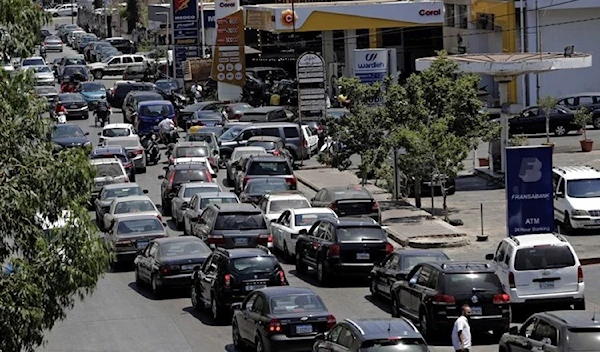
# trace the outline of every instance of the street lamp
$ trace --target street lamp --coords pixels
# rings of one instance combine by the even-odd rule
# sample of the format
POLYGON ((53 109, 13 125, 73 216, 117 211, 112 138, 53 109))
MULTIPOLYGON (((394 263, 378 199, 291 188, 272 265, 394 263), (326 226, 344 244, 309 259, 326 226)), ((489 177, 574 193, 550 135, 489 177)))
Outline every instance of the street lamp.
MULTIPOLYGON (((168 67, 169 61, 168 52, 169 48, 170 26, 170 13, 168 12, 159 12, 155 13, 158 15, 162 15, 166 16, 166 44, 167 50, 166 54, 167 60, 167 67, 166 72, 168 78, 169 76, 169 71, 168 67)), ((173 66, 173 72, 175 77, 175 59, 174 44, 173 46, 172 56, 173 66)))

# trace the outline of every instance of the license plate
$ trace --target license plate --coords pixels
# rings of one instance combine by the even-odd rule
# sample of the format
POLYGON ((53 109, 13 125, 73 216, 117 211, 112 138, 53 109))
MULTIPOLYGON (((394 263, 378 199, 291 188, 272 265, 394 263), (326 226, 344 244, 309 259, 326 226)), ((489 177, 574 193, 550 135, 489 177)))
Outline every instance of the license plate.
POLYGON ((600 224, 600 219, 596 219, 595 222, 596 224, 600 224))
POLYGON ((540 289, 554 289, 555 286, 553 281, 548 281, 544 282, 540 282, 540 289))
POLYGON ((71 109, 75 109, 79 107, 76 105, 71 105, 70 107, 71 109))
POLYGON ((234 238, 234 241, 235 245, 244 245, 248 244, 248 238, 243 237, 241 238, 234 238))
POLYGON ((313 328, 312 325, 308 324, 309 325, 296 325, 296 333, 299 334, 311 333, 313 332, 313 328))
POLYGON ((253 291, 253 290, 265 288, 267 286, 264 284, 257 284, 255 285, 249 285, 245 286, 245 290, 249 292, 249 291, 253 291))
POLYGON ((359 260, 369 260, 370 258, 370 254, 368 253, 356 253, 356 259, 359 260))
POLYGON ((190 264, 188 265, 183 265, 182 264, 181 269, 185 271, 192 270, 193 270, 196 265, 194 264, 190 264))
POLYGON ((478 316, 482 315, 482 308, 480 307, 471 307, 471 314, 474 315, 480 315, 478 316))
POLYGON ((140 249, 146 248, 149 243, 149 241, 138 241, 136 244, 137 248, 140 249))

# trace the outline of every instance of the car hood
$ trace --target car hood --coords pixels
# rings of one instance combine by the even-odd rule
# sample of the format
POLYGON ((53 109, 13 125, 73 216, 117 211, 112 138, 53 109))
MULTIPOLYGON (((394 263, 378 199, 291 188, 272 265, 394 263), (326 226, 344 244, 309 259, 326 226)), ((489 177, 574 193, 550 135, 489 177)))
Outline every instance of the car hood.
POLYGON ((113 217, 116 218, 135 216, 149 216, 156 215, 154 216, 160 215, 159 212, 155 211, 145 211, 143 212, 135 212, 120 214, 113 214, 113 217))
POLYGON ((36 73, 35 76, 35 77, 39 79, 44 79, 46 78, 51 79, 49 78, 54 79, 54 77, 53 73, 49 72, 44 72, 40 73, 36 73))
POLYGON ((577 198, 569 197, 569 201, 574 209, 579 210, 584 210, 588 211, 593 210, 600 210, 600 205, 598 201, 598 198, 577 198))
POLYGON ((60 145, 64 147, 67 146, 73 146, 82 145, 88 142, 88 141, 87 137, 83 136, 81 137, 68 137, 52 138, 52 142, 53 142, 60 145))

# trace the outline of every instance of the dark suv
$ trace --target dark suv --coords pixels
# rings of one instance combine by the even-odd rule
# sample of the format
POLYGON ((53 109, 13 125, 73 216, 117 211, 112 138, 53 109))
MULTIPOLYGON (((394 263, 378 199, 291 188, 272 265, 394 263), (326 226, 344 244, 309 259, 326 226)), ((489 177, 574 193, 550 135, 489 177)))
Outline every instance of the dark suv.
POLYGON ((122 109, 124 122, 133 124, 135 121, 132 114, 137 113, 139 103, 145 101, 150 101, 163 100, 163 97, 159 93, 152 91, 145 91, 133 90, 126 94, 123 101, 121 109, 122 109))
POLYGON ((486 331, 493 330, 494 336, 498 338, 509 329, 510 321, 510 297, 503 289, 500 281, 489 264, 480 262, 459 262, 447 261, 434 263, 421 263, 414 267, 404 280, 397 281, 392 287, 392 315, 396 317, 403 315, 420 322, 420 330, 424 337, 436 335, 439 331, 445 333, 451 330, 455 321, 461 314, 461 305, 468 304, 471 308, 471 326, 472 330, 486 331))
POLYGON ((508 334, 503 335, 499 342, 499 352, 518 351, 599 351, 598 342, 600 338, 600 322, 596 318, 596 314, 589 311, 573 311, 569 310, 538 313, 529 317, 520 328, 516 326, 511 327, 508 334))
POLYGON ((161 186, 161 199, 162 211, 164 215, 170 215, 171 209, 171 201, 176 195, 181 184, 191 182, 212 182, 212 177, 209 169, 204 164, 194 163, 185 163, 166 167, 166 174, 158 176, 158 179, 163 180, 161 186))
POLYGON ((90 159, 102 159, 109 158, 111 159, 115 157, 119 159, 124 167, 131 182, 135 182, 135 169, 134 162, 130 159, 127 151, 124 147, 120 146, 108 146, 104 147, 96 147, 89 155, 90 159))
POLYGON ((269 231, 263 214, 260 208, 252 204, 242 203, 230 203, 226 204, 214 204, 207 207, 198 219, 191 227, 192 235, 196 236, 204 240, 208 245, 229 248, 237 248, 254 247, 258 245, 268 245, 269 236, 269 231))
POLYGON ((123 81, 117 81, 113 87, 112 90, 108 96, 111 106, 117 108, 122 109, 123 107, 124 100, 127 94, 132 91, 149 91, 157 93, 162 96, 162 100, 169 100, 170 96, 152 83, 145 82, 123 81))
POLYGON ((211 307, 212 315, 216 322, 231 316, 230 308, 233 303, 242 302, 249 293, 255 290, 269 286, 288 286, 288 281, 282 268, 274 255, 270 253, 266 247, 260 248, 232 249, 218 248, 208 257, 199 270, 195 270, 192 275, 191 301, 194 309, 200 310, 206 307, 211 307))
POLYGON ((367 277, 373 268, 375 262, 379 262, 395 249, 387 240, 387 236, 379 224, 373 220, 366 218, 328 218, 316 221, 308 232, 303 229, 297 239, 295 250, 296 256, 296 269, 299 274, 305 274, 309 266, 317 269, 318 281, 322 284, 329 284, 330 277, 340 275, 347 275, 367 277))
POLYGON ((293 169, 287 158, 282 156, 261 155, 259 156, 250 156, 242 166, 242 170, 238 175, 235 184, 235 191, 239 193, 243 190, 249 180, 255 178, 276 177, 285 179, 289 185, 291 190, 297 190, 297 180, 293 173, 293 169))
POLYGON ((367 318, 359 318, 357 319, 347 319, 337 324, 326 334, 320 334, 316 336, 312 351, 316 352, 329 351, 366 352, 375 351, 395 351, 428 352, 429 350, 427 345, 421 334, 411 322, 405 319, 367 318))

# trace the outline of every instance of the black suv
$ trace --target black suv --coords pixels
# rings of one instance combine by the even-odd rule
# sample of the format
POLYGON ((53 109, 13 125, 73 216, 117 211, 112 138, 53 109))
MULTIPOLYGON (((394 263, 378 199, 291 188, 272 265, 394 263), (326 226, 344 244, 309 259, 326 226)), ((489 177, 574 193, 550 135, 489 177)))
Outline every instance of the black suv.
POLYGON ((340 351, 357 352, 362 351, 366 352, 371 351, 395 351, 428 352, 429 350, 427 345, 421 334, 411 322, 405 319, 365 318, 347 319, 335 325, 328 333, 317 335, 312 351, 314 352, 329 351, 340 351))
POLYGON ((424 337, 436 335, 437 332, 449 332, 455 321, 461 314, 461 305, 468 304, 471 308, 471 329, 482 331, 493 330, 495 338, 499 338, 504 332, 508 331, 511 317, 510 312, 509 295, 504 292, 500 281, 489 264, 481 262, 448 262, 422 263, 414 267, 404 280, 397 281, 392 288, 392 315, 396 317, 403 315, 420 322, 420 330, 424 337))
POLYGON ((511 327, 508 334, 503 335, 499 342, 499 352, 518 351, 597 351, 600 338, 600 322, 596 318, 596 313, 588 311, 573 311, 569 310, 538 313, 529 317, 520 328, 516 326, 511 327))
POLYGON ((203 211, 201 215, 191 226, 192 235, 196 236, 204 240, 208 245, 229 248, 241 248, 254 247, 258 245, 267 245, 270 235, 264 216, 260 208, 252 204, 242 203, 228 203, 224 204, 214 204, 209 206, 203 211))
POLYGON ((132 114, 137 113, 139 103, 145 101, 149 101, 164 100, 163 96, 156 92, 152 91, 145 91, 133 90, 126 94, 123 101, 121 108, 123 113, 123 119, 125 123, 133 124, 135 121, 132 114))
POLYGON ((206 307, 211 307, 212 315, 216 322, 231 315, 231 304, 238 302, 242 302, 251 291, 269 286, 288 286, 288 281, 282 268, 274 255, 270 253, 266 247, 258 248, 234 249, 217 248, 206 260, 200 269, 193 272, 192 277, 191 299, 194 309, 200 310, 206 307))
POLYGON ((237 179, 235 183, 235 192, 239 193, 244 189, 249 179, 256 178, 274 177, 283 178, 289 185, 291 190, 297 190, 297 180, 293 172, 293 168, 288 159, 284 156, 262 155, 258 156, 251 156, 246 160, 242 166, 242 171, 237 175, 237 179))
POLYGON ((212 177, 209 169, 204 164, 194 163, 184 163, 166 167, 166 175, 158 175, 158 179, 163 180, 161 186, 161 199, 162 211, 164 215, 169 215, 171 211, 171 201, 176 195, 181 184, 192 182, 212 182, 212 177))
POLYGON ((153 83, 144 82, 122 81, 117 81, 113 87, 108 97, 109 102, 111 106, 117 108, 122 109, 123 107, 124 100, 127 94, 132 91, 149 91, 157 93, 161 96, 163 100, 170 100, 171 96, 167 93, 163 91, 153 83))
POLYGON ((347 275, 367 277, 373 268, 375 262, 379 262, 385 258, 387 254, 392 252, 394 248, 387 240, 387 236, 379 224, 373 220, 366 218, 329 218, 316 221, 308 232, 300 229, 300 235, 297 239, 295 250, 296 256, 296 269, 299 274, 306 274, 309 265, 317 270, 318 281, 322 284, 328 284, 331 275, 347 275))

